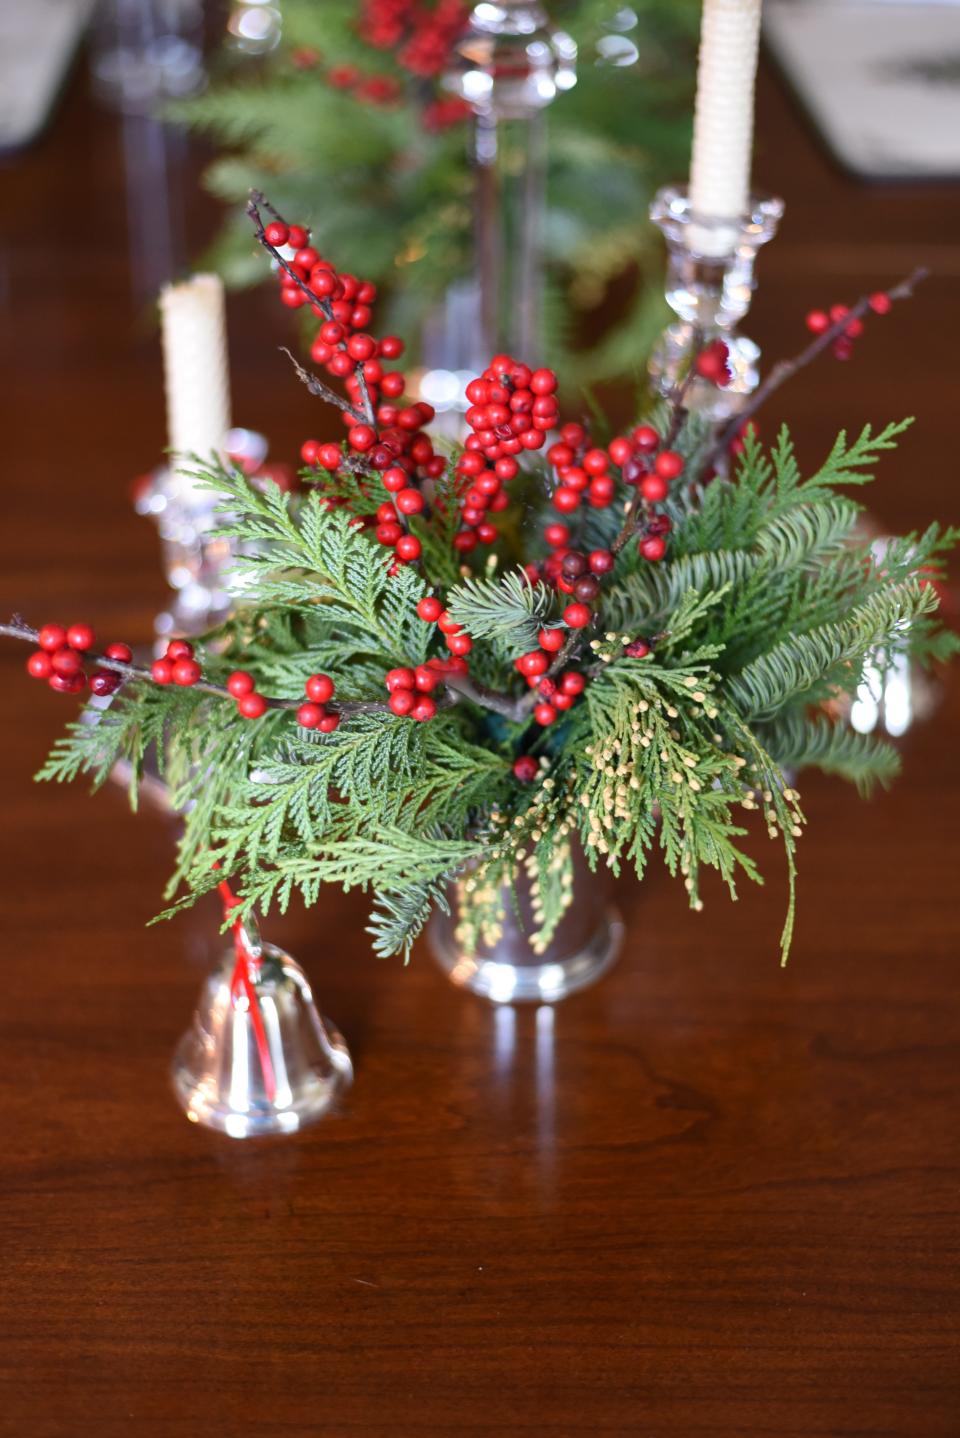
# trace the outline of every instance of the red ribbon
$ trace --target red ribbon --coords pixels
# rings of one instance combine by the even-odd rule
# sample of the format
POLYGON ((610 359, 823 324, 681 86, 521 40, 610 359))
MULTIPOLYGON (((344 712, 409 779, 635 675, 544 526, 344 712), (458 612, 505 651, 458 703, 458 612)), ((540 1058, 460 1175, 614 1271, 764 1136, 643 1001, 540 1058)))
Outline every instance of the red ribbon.
MULTIPOLYGON (((251 951, 242 921, 238 918, 232 926, 236 960, 230 983, 231 1002, 236 1009, 242 994, 246 999, 251 1018, 267 1099, 273 1103, 276 1095, 276 1080, 255 982, 260 966, 260 959, 251 951)), ((225 917, 242 902, 233 893, 227 881, 223 880, 217 885, 223 901, 225 917)))

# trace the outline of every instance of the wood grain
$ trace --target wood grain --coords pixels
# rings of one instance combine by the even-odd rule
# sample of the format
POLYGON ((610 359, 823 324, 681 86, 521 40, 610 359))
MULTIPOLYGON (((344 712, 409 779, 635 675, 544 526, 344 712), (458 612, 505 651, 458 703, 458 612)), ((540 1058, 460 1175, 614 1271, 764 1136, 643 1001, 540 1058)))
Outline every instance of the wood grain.
MULTIPOLYGON (((642 1435, 648 1438, 952 1438, 958 1431, 958 1081, 957 680, 944 685, 937 713, 904 740, 905 776, 894 792, 867 805, 829 781, 807 781, 797 945, 785 973, 775 957, 785 891, 774 845, 764 852, 771 881, 730 907, 715 889, 698 917, 661 873, 620 895, 630 930, 624 961, 599 987, 551 1011, 498 1011, 451 990, 423 951, 407 971, 372 959, 362 935, 363 900, 335 897, 270 929, 303 961, 356 1054, 357 1082, 341 1114, 313 1132, 273 1144, 233 1144, 190 1127, 170 1100, 165 1067, 216 943, 214 910, 145 930, 170 864, 172 825, 151 815, 130 819, 119 795, 34 787, 29 780, 68 707, 21 675, 22 653, 1 649, 0 767, 4 807, 2 871, 0 1433, 37 1438, 101 1435, 642 1435)), ((89 106, 78 83, 50 136, 5 173, 6 460, 0 605, 34 619, 88 617, 106 637, 144 639, 162 595, 153 533, 128 507, 128 480, 154 462, 164 441, 157 342, 131 290, 119 124, 89 106)), ((914 412, 919 420, 871 498, 880 527, 957 518, 955 337, 960 259, 957 189, 858 187, 830 169, 768 76, 760 89, 761 181, 789 198, 782 237, 765 252, 751 329, 771 357, 798 347, 804 309, 874 287, 929 259, 939 271, 911 307, 872 326, 851 364, 804 374, 765 423, 791 420, 809 459, 824 451, 837 428, 914 412)), ((231 307, 237 419, 268 430, 281 456, 315 426, 314 411, 275 350, 288 330, 264 295, 231 307)), ((188 240, 209 232, 211 212, 190 194, 188 240)))

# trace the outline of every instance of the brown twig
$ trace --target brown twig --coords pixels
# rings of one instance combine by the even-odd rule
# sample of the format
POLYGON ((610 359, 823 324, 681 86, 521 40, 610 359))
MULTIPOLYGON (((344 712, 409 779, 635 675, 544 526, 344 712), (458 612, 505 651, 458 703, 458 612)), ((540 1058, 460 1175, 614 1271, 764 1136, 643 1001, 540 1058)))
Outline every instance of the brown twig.
POLYGON ((279 346, 280 351, 288 357, 298 377, 310 393, 339 408, 358 422, 364 421, 365 416, 359 412, 345 399, 339 395, 316 376, 300 364, 290 350, 284 346, 279 346))
MULTIPOLYGON (((843 337, 851 322, 863 318, 872 308, 872 296, 862 296, 850 310, 814 339, 792 359, 779 361, 743 408, 724 426, 703 461, 703 471, 707 472, 717 464, 745 424, 782 385, 814 360, 837 340, 843 337)), ((912 298, 916 286, 929 276, 929 270, 922 266, 884 293, 891 302, 912 298)))

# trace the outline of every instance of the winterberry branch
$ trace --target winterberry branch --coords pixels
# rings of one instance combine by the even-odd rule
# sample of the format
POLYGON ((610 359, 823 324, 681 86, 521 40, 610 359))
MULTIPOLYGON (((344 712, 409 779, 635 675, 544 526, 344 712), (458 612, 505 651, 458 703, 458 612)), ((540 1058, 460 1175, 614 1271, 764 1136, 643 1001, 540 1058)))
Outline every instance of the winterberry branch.
MULTIPOLYGON (((313 307, 319 308, 329 322, 335 319, 329 300, 316 294, 298 274, 292 265, 281 255, 279 250, 267 237, 260 210, 261 204, 279 219, 275 211, 262 193, 251 189, 246 211, 254 225, 255 237, 262 248, 266 250, 313 307)), ((358 365, 355 372, 362 403, 362 414, 357 415, 369 425, 377 433, 377 424, 375 411, 363 371, 362 365, 358 365)), ((346 344, 342 341, 335 347, 346 353, 346 344)), ((341 404, 341 408, 353 415, 357 412, 341 404)))
MULTIPOLYGON (((792 359, 778 361, 750 399, 722 429, 703 462, 704 473, 714 468, 747 422, 781 386, 822 354, 830 345, 843 338, 852 323, 861 319, 875 306, 877 292, 863 296, 845 313, 815 338, 792 359)), ((921 265, 891 289, 879 293, 892 303, 913 297, 916 286, 929 276, 929 270, 921 265)))

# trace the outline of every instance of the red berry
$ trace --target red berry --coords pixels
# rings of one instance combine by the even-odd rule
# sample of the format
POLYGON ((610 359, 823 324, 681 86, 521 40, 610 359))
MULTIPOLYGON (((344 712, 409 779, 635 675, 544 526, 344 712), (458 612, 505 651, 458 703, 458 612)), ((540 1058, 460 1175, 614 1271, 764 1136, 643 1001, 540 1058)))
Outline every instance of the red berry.
POLYGON ((471 652, 472 646, 472 640, 468 633, 458 633, 456 634, 448 634, 446 640, 448 648, 453 655, 458 656, 464 656, 471 652))
POLYGON ((82 660, 79 653, 70 647, 64 647, 54 651, 51 657, 51 663, 53 671, 62 676, 68 676, 82 672, 82 660))
POLYGON ((278 221, 273 221, 265 227, 265 237, 268 243, 273 247, 278 248, 287 244, 289 237, 289 231, 286 225, 278 221))
POLYGON ((172 672, 173 682, 182 687, 190 687, 196 684, 203 675, 200 667, 194 659, 182 658, 174 662, 172 672))
POLYGON ((557 716, 557 710, 553 704, 545 702, 537 704, 534 710, 534 717, 536 721, 544 727, 554 722, 557 716))
POLYGON ((380 342, 380 352, 385 359, 392 360, 398 358, 403 354, 405 347, 403 340, 395 336, 385 336, 380 342))
POLYGON ((287 243, 295 249, 300 249, 307 244, 309 237, 309 231, 302 226, 293 224, 289 226, 287 238, 287 243))
POLYGON ((606 473, 609 467, 609 457, 606 452, 597 448, 586 451, 581 463, 584 470, 592 476, 598 476, 606 473))
POLYGON ((91 678, 90 683, 91 692, 96 696, 105 697, 113 693, 120 686, 122 676, 112 670, 96 670, 91 678))
POLYGON ((368 425, 362 424, 352 425, 348 433, 348 441, 352 449, 359 453, 364 453, 372 447, 376 439, 375 431, 368 425))
POLYGON ((416 721, 423 722, 432 719, 435 715, 437 711, 435 701, 425 694, 424 696, 417 700, 410 712, 411 717, 416 721))
POLYGON ((437 671, 428 665, 418 665, 415 671, 415 689, 420 692, 431 692, 440 680, 437 671))
POLYGON ((566 486, 561 486, 554 492, 553 499, 554 507, 562 513, 571 513, 579 507, 581 502, 580 493, 566 486))
POLYGON ((238 711, 242 717, 249 719, 258 719, 266 712, 267 706, 266 700, 260 693, 251 692, 241 696, 237 704, 238 711))
POLYGON ((562 693, 572 697, 582 693, 586 685, 585 677, 577 671, 569 671, 561 677, 560 686, 562 693))
POLYGON ((318 704, 325 704, 333 697, 335 690, 335 683, 328 675, 319 673, 309 676, 305 683, 305 693, 310 700, 318 704))
POLYGON ((159 685, 167 685, 173 682, 173 663, 164 657, 153 662, 151 666, 151 675, 153 682, 159 685))
POLYGON ((397 544, 403 533, 401 526, 393 521, 377 524, 376 531, 376 536, 379 543, 385 546, 393 546, 397 544))
POLYGON ((409 715, 417 700, 413 690, 406 688, 397 688, 392 692, 388 701, 388 706, 395 715, 402 717, 409 715))
POLYGON ((526 676, 539 676, 544 674, 549 666, 549 660, 546 654, 540 650, 535 650, 520 656, 516 663, 520 672, 526 676))
POLYGON ((660 436, 654 428, 648 425, 642 425, 633 430, 632 437, 635 446, 641 453, 649 453, 656 449, 660 442, 660 436))
POLYGON ((187 641, 180 639, 174 639, 168 643, 165 656, 168 659, 174 662, 181 659, 189 659, 193 657, 194 651, 193 645, 187 641))
POLYGON ((452 620, 447 610, 443 609, 439 615, 437 620, 438 626, 442 633, 447 634, 454 634, 463 630, 461 625, 452 620))
POLYGON ((94 631, 88 624, 74 624, 67 629, 67 644, 72 648, 79 651, 85 651, 93 645, 94 639, 94 631))
POLYGON ((53 672, 50 655, 45 650, 39 650, 30 655, 26 664, 27 672, 33 677, 39 679, 48 679, 53 672))
POLYGON ((400 688, 411 690, 415 687, 415 673, 413 669, 408 667, 399 667, 388 672, 385 677, 385 683, 388 690, 392 692, 400 688))
POLYGON ((321 733, 329 733, 333 732, 339 727, 341 720, 341 715, 335 712, 329 713, 324 714, 319 723, 318 728, 321 733))
POLYGON ((310 730, 318 727, 325 713, 323 707, 318 704, 308 702, 301 705, 297 711, 297 721, 300 726, 310 730))
POLYGON ((535 395, 545 395, 552 394, 556 391, 558 383, 556 374, 548 369, 542 368, 533 372, 529 380, 529 388, 535 395))
POLYGON ((548 545, 556 549, 561 548, 570 542, 570 532, 569 527, 561 523, 551 523, 544 528, 544 537, 548 545))
POLYGON ((105 657, 124 663, 130 663, 133 657, 132 649, 126 644, 122 642, 116 642, 108 645, 105 651, 105 657))
POLYGON ((626 646, 624 653, 630 657, 642 658, 647 656, 650 652, 650 645, 645 639, 636 639, 626 646))
POLYGON ((564 631, 557 629, 541 629, 538 634, 538 642, 542 649, 550 653, 556 653, 562 648, 566 640, 564 631))
POLYGON ((600 475, 593 479, 589 487, 588 498, 590 505, 599 508, 606 508, 612 501, 615 494, 615 483, 610 475, 600 475))
POLYGON ((442 602, 434 596, 426 596, 417 604, 417 615, 426 622, 436 622, 443 610, 442 602))
POLYGON ((649 474, 642 479, 639 486, 643 498, 649 502, 659 502, 666 498, 669 491, 669 487, 665 479, 658 474, 649 474))
POLYGON ((568 627, 576 629, 583 628, 590 624, 592 617, 592 610, 584 603, 573 603, 564 608, 563 619, 568 627))
POLYGON ((830 319, 827 313, 822 310, 812 310, 807 314, 805 322, 808 329, 815 334, 820 334, 826 331, 830 326, 830 319))
POLYGON ((228 678, 226 686, 230 695, 237 699, 254 691, 255 683, 252 675, 245 671, 233 671, 228 678))
POLYGON ((53 624, 48 624, 41 627, 38 636, 38 643, 41 649, 52 652, 64 646, 67 640, 66 630, 61 626, 53 624))
POLYGON ((396 507, 404 515, 420 514, 424 508, 424 500, 422 494, 414 488, 404 488, 396 494, 396 507))
POLYGON ((869 306, 872 311, 878 315, 885 315, 891 311, 892 303, 888 294, 884 292, 876 292, 869 297, 869 306))
POLYGON ((669 481, 675 479, 684 471, 684 460, 679 454, 671 450, 663 450, 656 458, 654 462, 655 473, 663 479, 669 481))
POLYGON ((396 543, 396 554, 405 561, 412 561, 418 559, 422 552, 421 542, 415 535, 403 534, 396 543))
POLYGON ((642 556, 649 561, 656 562, 662 559, 666 551, 666 542, 660 535, 649 535, 641 539, 638 547, 642 556))
POLYGON ((633 451, 631 441, 624 437, 617 437, 611 441, 608 447, 608 453, 611 459, 616 465, 621 466, 631 458, 633 451))
POLYGON ((328 443, 320 446, 317 456, 320 464, 330 472, 335 472, 340 466, 342 459, 342 452, 338 444, 328 443))
POLYGON ((84 672, 81 668, 80 673, 69 675, 52 674, 47 681, 50 688, 57 692, 73 694, 78 693, 83 689, 86 681, 84 672))
POLYGON ((517 780, 522 783, 530 783, 535 779, 539 771, 539 766, 537 762, 532 756, 525 755, 517 758, 512 767, 512 771, 517 780))
POLYGON ((613 569, 615 562, 615 557, 609 549, 598 549, 590 552, 588 560, 590 570, 595 574, 600 575, 608 573, 613 569))

